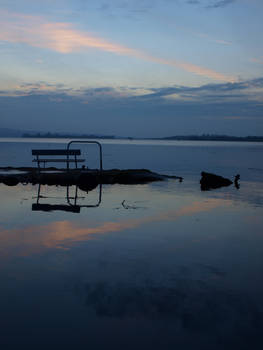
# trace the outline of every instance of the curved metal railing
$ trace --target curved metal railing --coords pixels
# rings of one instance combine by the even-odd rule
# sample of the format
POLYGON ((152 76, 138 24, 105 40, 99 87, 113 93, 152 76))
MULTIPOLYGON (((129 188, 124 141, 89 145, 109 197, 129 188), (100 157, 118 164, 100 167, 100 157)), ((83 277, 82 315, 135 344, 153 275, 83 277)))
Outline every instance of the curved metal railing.
MULTIPOLYGON (((82 143, 97 144, 99 148, 100 162, 100 171, 101 173, 103 169, 102 156, 102 146, 100 142, 96 141, 79 140, 74 140, 70 141, 67 145, 67 150, 69 150, 71 144, 74 143, 82 143)), ((67 155, 67 170, 69 170, 69 155, 67 155)))

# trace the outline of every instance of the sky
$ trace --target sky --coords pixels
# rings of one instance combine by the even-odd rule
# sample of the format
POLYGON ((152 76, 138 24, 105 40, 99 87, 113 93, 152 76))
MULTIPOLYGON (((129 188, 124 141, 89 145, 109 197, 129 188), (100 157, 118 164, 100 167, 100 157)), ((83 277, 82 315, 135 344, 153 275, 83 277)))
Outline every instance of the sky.
POLYGON ((159 137, 195 134, 263 135, 263 0, 96 0, 0 0, 0 127, 45 132, 64 132, 141 137, 159 137))

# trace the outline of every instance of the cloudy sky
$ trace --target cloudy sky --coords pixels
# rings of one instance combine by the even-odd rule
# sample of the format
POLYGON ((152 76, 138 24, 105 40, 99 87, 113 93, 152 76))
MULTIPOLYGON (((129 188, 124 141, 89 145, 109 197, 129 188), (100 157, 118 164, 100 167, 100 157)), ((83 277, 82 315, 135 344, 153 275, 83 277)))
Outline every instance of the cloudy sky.
POLYGON ((0 127, 45 131, 75 132, 147 137, 209 133, 236 135, 263 135, 263 0, 257 0, 86 0, 0 0, 0 127))

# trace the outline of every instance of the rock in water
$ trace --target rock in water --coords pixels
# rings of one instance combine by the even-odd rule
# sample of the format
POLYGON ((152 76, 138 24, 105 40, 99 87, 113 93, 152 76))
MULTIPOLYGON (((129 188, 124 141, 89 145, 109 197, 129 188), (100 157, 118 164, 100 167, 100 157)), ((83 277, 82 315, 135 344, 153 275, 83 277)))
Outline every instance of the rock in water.
POLYGON ((240 176, 238 173, 235 177, 234 182, 235 187, 238 189, 240 188, 239 179, 240 181, 240 176))
POLYGON ((228 186, 234 183, 230 180, 221 176, 210 173, 204 172, 202 172, 201 175, 202 177, 200 181, 202 191, 219 188, 224 186, 228 186))
POLYGON ((13 176, 7 177, 9 176, 5 176, 2 180, 3 183, 8 186, 16 186, 19 182, 18 178, 13 176))

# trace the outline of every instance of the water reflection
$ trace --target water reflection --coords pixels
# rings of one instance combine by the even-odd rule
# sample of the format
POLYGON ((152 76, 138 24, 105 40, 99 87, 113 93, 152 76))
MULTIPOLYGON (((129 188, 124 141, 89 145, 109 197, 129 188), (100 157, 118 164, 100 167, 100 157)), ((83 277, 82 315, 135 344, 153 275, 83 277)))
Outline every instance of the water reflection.
POLYGON ((93 349, 137 349, 238 349, 261 348, 252 345, 261 340, 262 318, 262 208, 256 207, 242 198, 256 194, 261 197, 258 187, 244 186, 237 192, 235 188, 210 192, 200 192, 197 185, 188 189, 176 183, 170 182, 161 184, 134 186, 103 186, 103 203, 97 191, 91 191, 86 197, 78 188, 48 187, 21 186, 13 187, 0 186, 2 197, 7 199, 0 213, 0 279, 1 283, 0 306, 6 344, 14 343, 13 350, 30 342, 32 350, 43 339, 45 349, 52 343, 72 348, 88 344, 93 349), (87 199, 92 205, 101 204, 98 209, 81 210, 79 214, 62 210, 50 213, 39 210, 31 212, 32 191, 38 192, 33 204, 44 204, 52 206, 61 205, 69 208, 80 205, 87 199), (21 335, 30 333, 28 339, 21 339, 21 335), (137 204, 144 203, 143 207, 137 204))
MULTIPOLYGON (((164 221, 175 221, 184 216, 190 216, 198 213, 207 212, 219 207, 225 207, 231 204, 231 201, 212 198, 204 201, 195 201, 189 205, 183 206, 179 209, 166 211, 150 216, 137 217, 129 219, 117 221, 106 221, 95 227, 89 227, 88 222, 82 223, 67 220, 59 221, 53 221, 47 224, 39 225, 27 226, 23 228, 7 229, 2 228, 0 231, 0 241, 1 247, 6 253, 15 246, 19 249, 19 255, 28 255, 49 248, 67 248, 77 242, 86 241, 91 239, 98 235, 122 231, 130 229, 137 229, 138 227, 164 221)), ((46 208, 46 204, 44 204, 44 209, 46 208)), ((39 210, 43 210, 41 206, 39 210)))
MULTIPOLYGON (((40 203, 40 199, 43 198, 49 198, 41 195, 41 184, 39 184, 38 187, 37 199, 36 203, 32 203, 32 211, 44 211, 46 212, 59 210, 67 212, 80 213, 80 209, 82 208, 86 208, 97 207, 100 205, 102 197, 102 184, 99 184, 99 187, 98 198, 97 202, 93 204, 89 204, 81 205, 77 203, 79 198, 78 193, 79 189, 77 185, 75 186, 74 197, 70 196, 70 190, 72 186, 66 186, 66 194, 65 199, 66 197, 67 204, 56 204, 44 203, 40 203)), ((84 198, 82 197, 81 197, 82 200, 84 198)))

